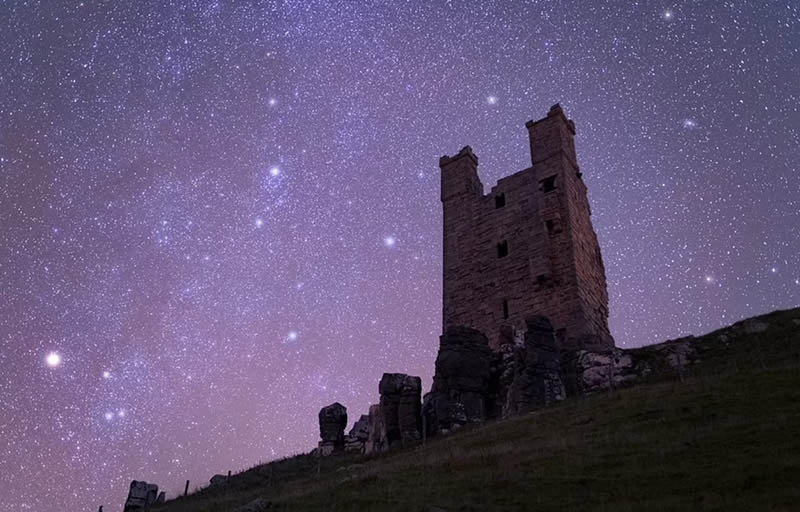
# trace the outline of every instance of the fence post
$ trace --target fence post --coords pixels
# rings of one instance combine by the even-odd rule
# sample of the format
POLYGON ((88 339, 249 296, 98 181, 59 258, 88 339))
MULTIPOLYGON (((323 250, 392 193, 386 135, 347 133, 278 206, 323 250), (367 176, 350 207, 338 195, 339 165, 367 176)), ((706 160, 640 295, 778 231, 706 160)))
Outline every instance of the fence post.
POLYGON ((188 494, 188 490, 190 482, 191 481, 187 480, 185 486, 184 496, 187 496, 188 494))

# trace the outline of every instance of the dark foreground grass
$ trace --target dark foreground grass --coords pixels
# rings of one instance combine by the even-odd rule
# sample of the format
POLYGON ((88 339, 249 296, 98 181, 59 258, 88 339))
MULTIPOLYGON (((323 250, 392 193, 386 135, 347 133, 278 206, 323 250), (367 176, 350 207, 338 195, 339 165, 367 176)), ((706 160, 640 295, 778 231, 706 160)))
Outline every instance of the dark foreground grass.
POLYGON ((729 340, 706 348, 707 373, 695 369, 681 381, 659 382, 568 401, 561 405, 432 441, 425 446, 378 457, 344 456, 318 460, 307 455, 259 466, 232 478, 229 486, 207 490, 168 503, 161 512, 228 512, 259 498, 272 502, 265 510, 322 511, 371 511, 596 510, 600 511, 697 510, 800 510, 800 365, 796 356, 799 325, 781 323, 783 359, 773 350, 760 347, 764 365, 750 350, 729 340), (711 362, 712 349, 718 353, 725 361, 711 362))

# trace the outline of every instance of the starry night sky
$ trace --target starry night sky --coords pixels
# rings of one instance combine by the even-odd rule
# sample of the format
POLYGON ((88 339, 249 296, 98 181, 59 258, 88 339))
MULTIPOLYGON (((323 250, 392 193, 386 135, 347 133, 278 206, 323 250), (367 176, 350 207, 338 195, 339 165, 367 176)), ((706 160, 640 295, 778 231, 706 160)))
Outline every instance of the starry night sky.
POLYGON ((202 485, 213 475, 312 448, 318 438, 317 411, 335 400, 347 405, 351 423, 377 399, 377 383, 384 370, 421 375, 429 389, 441 321, 441 217, 438 158, 470 144, 479 156, 486 191, 499 178, 529 166, 525 120, 542 118, 556 101, 576 123, 578 152, 607 269, 612 331, 619 346, 635 346, 705 332, 748 316, 800 304, 800 5, 794 1, 680 2, 381 2, 366 6, 351 2, 10 1, 0 4, 0 486, 7 510, 120 510, 131 478, 156 482, 173 497, 188 479, 202 485))

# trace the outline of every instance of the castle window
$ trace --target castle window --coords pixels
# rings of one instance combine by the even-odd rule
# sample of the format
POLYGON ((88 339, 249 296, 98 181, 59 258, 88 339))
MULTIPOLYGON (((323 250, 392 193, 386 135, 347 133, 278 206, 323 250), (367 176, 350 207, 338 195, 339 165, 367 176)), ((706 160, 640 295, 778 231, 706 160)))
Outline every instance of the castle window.
POLYGON ((555 224, 553 220, 547 220, 546 223, 546 227, 549 234, 551 234, 553 233, 555 228, 555 224))
POLYGON ((505 195, 506 194, 502 193, 496 196, 495 197, 495 209, 504 207, 506 203, 505 199, 505 195))
POLYGON ((502 258, 508 255, 508 245, 507 241, 503 241, 497 244, 497 250, 498 258, 502 258))
POLYGON ((556 175, 546 178, 541 181, 541 190, 546 193, 552 191, 556 189, 556 183, 555 185, 556 175))
POLYGON ((537 283, 542 286, 546 284, 547 282, 547 275, 545 274, 541 274, 537 276, 537 283))
POLYGON ((509 317, 509 311, 508 302, 507 300, 503 300, 502 307, 503 305, 503 317, 504 319, 508 319, 509 317))

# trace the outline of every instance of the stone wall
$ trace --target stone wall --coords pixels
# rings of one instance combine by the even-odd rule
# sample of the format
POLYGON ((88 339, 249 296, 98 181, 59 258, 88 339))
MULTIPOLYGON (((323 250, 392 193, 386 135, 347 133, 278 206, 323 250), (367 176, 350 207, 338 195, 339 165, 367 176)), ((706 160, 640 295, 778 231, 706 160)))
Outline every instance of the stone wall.
POLYGON ((454 157, 445 156, 440 159, 444 230, 443 332, 452 326, 469 326, 485 334, 492 348, 498 348, 501 329, 507 325, 524 332, 526 318, 532 315, 546 315, 554 325, 562 348, 598 348, 614 346, 607 324, 608 311, 605 273, 596 236, 591 224, 587 192, 575 159, 574 125, 556 104, 545 119, 527 123, 533 166, 503 179, 486 196, 477 174, 478 159, 467 145, 454 157))

